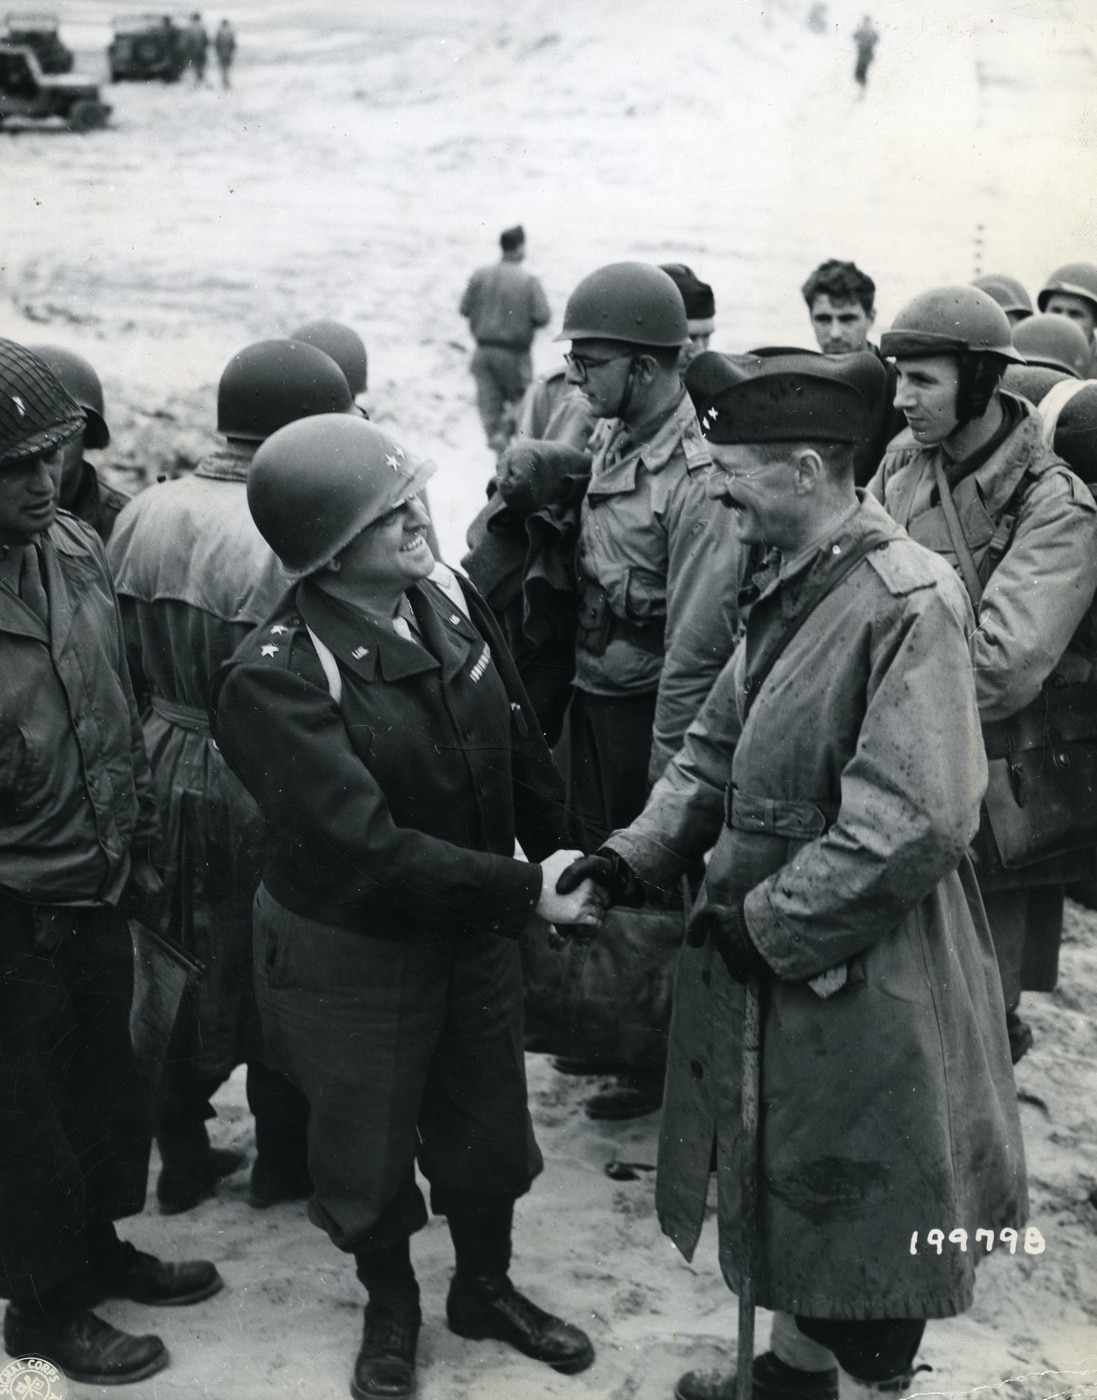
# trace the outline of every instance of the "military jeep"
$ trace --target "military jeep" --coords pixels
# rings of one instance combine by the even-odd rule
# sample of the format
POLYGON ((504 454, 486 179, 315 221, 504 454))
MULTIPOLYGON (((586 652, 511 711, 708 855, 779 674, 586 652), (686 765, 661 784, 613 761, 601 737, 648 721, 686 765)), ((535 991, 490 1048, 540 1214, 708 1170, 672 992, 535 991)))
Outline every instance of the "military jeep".
POLYGON ((134 80, 138 81, 159 80, 166 82, 177 81, 185 69, 187 62, 187 40, 183 29, 170 15, 142 15, 115 19, 113 23, 113 37, 107 51, 111 81, 134 80))
POLYGON ((57 120, 69 130, 83 132, 104 126, 112 109, 101 101, 98 85, 78 75, 44 75, 33 49, 0 42, 0 126, 14 118, 32 122, 57 120))
POLYGON ((5 17, 0 34, 0 42, 30 48, 35 53, 43 74, 65 74, 72 71, 74 60, 73 54, 59 38, 59 20, 57 14, 32 12, 10 12, 5 17))

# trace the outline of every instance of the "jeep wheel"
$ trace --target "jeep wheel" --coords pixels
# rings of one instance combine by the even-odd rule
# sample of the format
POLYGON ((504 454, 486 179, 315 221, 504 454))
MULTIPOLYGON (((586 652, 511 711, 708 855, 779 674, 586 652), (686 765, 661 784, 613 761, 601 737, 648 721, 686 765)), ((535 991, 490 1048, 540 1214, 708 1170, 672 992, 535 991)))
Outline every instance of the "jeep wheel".
POLYGON ((108 109, 101 103, 93 99, 83 99, 74 103, 68 114, 67 123, 69 129, 75 132, 84 132, 104 127, 108 117, 108 109))

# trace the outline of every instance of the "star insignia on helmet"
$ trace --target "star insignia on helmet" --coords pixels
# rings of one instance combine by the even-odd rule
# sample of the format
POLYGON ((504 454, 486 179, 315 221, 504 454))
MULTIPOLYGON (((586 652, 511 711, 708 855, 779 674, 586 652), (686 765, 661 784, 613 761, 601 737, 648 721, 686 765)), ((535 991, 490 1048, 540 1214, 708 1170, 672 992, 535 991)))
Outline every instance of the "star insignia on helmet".
POLYGON ((389 465, 395 472, 399 472, 399 464, 397 458, 394 454, 391 453, 386 455, 385 460, 387 465, 389 465))
POLYGON ((271 635, 278 636, 286 634, 289 629, 284 625, 278 624, 271 627, 270 630, 271 635))
POLYGON ((276 645, 268 643, 261 648, 261 655, 264 657, 272 657, 278 653, 279 649, 276 645))
POLYGON ((718 409, 710 407, 705 413, 702 420, 702 424, 703 428, 708 429, 716 420, 718 416, 718 409))
POLYGON ((21 418, 26 416, 27 411, 23 399, 18 395, 12 395, 12 400, 21 418))

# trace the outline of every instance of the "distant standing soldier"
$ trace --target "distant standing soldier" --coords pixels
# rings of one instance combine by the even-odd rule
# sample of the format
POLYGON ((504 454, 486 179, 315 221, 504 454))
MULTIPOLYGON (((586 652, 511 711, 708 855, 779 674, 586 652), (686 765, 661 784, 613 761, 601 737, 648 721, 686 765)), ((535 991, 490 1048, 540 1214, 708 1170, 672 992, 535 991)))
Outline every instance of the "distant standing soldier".
POLYGON ((216 56, 220 71, 223 89, 228 89, 230 85, 230 70, 234 59, 236 48, 236 39, 234 31, 228 19, 222 19, 216 32, 213 43, 216 56))
POLYGON ((91 526, 105 543, 109 537, 115 520, 130 498, 102 481, 94 466, 83 457, 86 450, 106 447, 110 441, 110 432, 104 417, 104 400, 99 378, 93 366, 80 355, 58 346, 38 345, 30 348, 48 367, 85 413, 85 431, 63 444, 59 505, 91 526))
POLYGON ((200 13, 196 12, 191 15, 186 34, 186 48, 188 65, 193 68, 195 79, 195 86, 205 85, 205 74, 209 44, 208 34, 202 22, 200 13))
POLYGON ((868 69, 873 60, 880 35, 874 26, 870 16, 866 14, 853 36, 857 47, 857 59, 854 76, 863 96, 866 89, 868 69))
POLYGON ((536 329, 547 325, 551 315, 541 284, 536 278, 521 267, 525 254, 525 237, 523 227, 517 225, 500 234, 502 257, 498 264, 477 270, 471 277, 460 304, 460 314, 467 318, 477 346, 470 365, 477 387, 477 404, 490 448, 498 452, 506 445, 505 410, 520 401, 533 376, 530 349, 536 329))
POLYGON ((1037 296, 1038 311, 1068 318, 1076 324, 1086 337, 1092 355, 1097 356, 1097 264, 1078 262, 1061 266, 1053 272, 1037 296))

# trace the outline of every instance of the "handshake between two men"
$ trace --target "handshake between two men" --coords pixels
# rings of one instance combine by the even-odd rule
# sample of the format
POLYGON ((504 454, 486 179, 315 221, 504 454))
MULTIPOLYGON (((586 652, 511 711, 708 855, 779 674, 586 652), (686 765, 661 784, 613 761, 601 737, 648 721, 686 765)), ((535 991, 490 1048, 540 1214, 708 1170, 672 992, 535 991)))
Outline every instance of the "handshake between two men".
MULTIPOLYGON (((543 887, 534 912, 561 930, 592 930, 591 937, 596 935, 610 906, 639 906, 645 902, 644 882, 618 853, 605 847, 587 856, 578 851, 559 850, 542 863, 543 887)), ((741 902, 738 906, 708 904, 702 901, 689 920, 685 941, 692 947, 701 947, 710 937, 733 979, 745 983, 750 977, 768 975, 771 970, 749 935, 741 902)))

